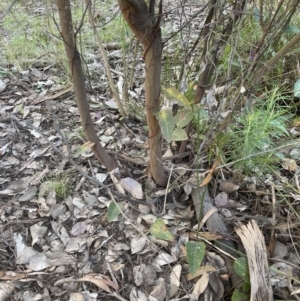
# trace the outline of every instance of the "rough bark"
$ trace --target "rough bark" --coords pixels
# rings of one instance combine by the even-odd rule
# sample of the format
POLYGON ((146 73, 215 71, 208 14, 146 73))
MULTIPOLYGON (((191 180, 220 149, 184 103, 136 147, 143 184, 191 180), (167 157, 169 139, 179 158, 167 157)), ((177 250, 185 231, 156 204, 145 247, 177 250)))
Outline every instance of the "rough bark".
POLYGON ((81 63, 80 55, 77 49, 73 27, 70 5, 70 0, 57 0, 57 4, 59 15, 61 29, 61 33, 63 40, 68 61, 73 82, 76 99, 81 119, 81 123, 88 141, 94 142, 93 151, 98 160, 110 171, 117 167, 115 160, 107 153, 101 145, 93 124, 90 113, 84 81, 84 76, 81 63))
POLYGON ((157 119, 154 114, 159 111, 160 85, 162 46, 161 31, 159 23, 149 10, 144 0, 118 0, 122 15, 137 38, 142 44, 144 49, 145 69, 145 91, 146 105, 147 121, 149 129, 150 163, 150 170, 153 177, 157 184, 161 186, 167 186, 168 178, 164 171, 162 161, 162 133, 157 119))

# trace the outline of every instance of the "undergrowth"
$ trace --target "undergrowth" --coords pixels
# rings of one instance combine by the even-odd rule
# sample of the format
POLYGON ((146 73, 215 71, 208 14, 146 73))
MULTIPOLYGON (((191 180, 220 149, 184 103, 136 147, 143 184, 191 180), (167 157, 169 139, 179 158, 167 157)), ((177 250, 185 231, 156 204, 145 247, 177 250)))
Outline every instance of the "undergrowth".
POLYGON ((277 87, 268 92, 261 98, 252 100, 253 104, 245 107, 243 111, 240 115, 235 117, 230 128, 230 137, 228 143, 229 150, 227 155, 230 162, 238 161, 235 167, 242 168, 247 173, 252 172, 265 173, 271 170, 278 163, 279 159, 272 150, 283 139, 288 138, 289 134, 287 127, 292 115, 289 110, 289 107, 285 104, 288 100, 277 87))

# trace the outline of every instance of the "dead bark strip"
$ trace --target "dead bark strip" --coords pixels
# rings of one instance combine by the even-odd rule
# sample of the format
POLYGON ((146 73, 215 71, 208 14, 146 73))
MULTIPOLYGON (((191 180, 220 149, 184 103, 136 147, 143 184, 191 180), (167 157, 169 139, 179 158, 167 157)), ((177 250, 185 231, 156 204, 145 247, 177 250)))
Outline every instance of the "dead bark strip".
POLYGON ((243 225, 240 227, 236 227, 235 230, 241 239, 241 240, 246 251, 249 269, 250 276, 251 290, 251 296, 250 301, 273 301, 273 293, 270 278, 268 262, 267 254, 267 250, 265 244, 264 238, 255 220, 251 220, 247 225, 243 225))

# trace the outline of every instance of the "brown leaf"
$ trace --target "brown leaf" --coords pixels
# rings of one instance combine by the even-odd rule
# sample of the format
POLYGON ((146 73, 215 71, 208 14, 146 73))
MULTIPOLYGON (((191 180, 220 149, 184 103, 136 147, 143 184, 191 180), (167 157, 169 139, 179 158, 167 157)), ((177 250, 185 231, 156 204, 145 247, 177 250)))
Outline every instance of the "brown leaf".
POLYGON ((212 177, 212 175, 220 163, 220 158, 217 158, 209 172, 209 173, 205 178, 200 185, 200 187, 202 187, 206 185, 211 181, 212 177))
POLYGON ((201 278, 197 281, 195 285, 192 293, 189 300, 191 301, 198 300, 199 296, 204 292, 207 286, 209 281, 209 277, 208 273, 205 272, 201 278))
POLYGON ((216 271, 216 270, 213 266, 209 265, 207 266, 201 266, 197 271, 195 274, 196 275, 191 275, 193 274, 189 273, 186 275, 185 276, 186 280, 189 281, 202 275, 205 273, 208 273, 216 271))
POLYGON ((102 289, 109 293, 112 293, 111 288, 110 290, 109 286, 113 288, 114 290, 118 290, 119 289, 118 285, 113 282, 106 276, 98 274, 89 274, 79 279, 76 280, 79 281, 87 281, 93 283, 102 289))
POLYGON ((197 239, 202 238, 211 241, 215 241, 221 239, 225 239, 225 237, 218 233, 204 232, 190 232, 189 234, 189 238, 195 240, 199 240, 197 239))
POLYGON ((219 185, 219 190, 222 191, 229 193, 233 192, 239 189, 239 186, 234 184, 234 183, 227 181, 221 181, 219 185))

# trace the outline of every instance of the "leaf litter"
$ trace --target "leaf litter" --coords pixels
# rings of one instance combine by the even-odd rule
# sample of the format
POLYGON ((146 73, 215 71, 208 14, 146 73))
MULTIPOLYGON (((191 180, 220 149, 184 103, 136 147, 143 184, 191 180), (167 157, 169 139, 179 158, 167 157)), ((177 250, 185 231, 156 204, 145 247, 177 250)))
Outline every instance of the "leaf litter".
MULTIPOLYGON (((270 264, 270 282, 275 292, 288 298, 298 293, 299 287, 295 265, 300 263, 288 233, 295 227, 294 238, 299 226, 294 219, 287 221, 278 213, 276 222, 268 213, 275 213, 273 187, 282 192, 289 180, 284 175, 294 176, 296 189, 288 192, 294 202, 299 200, 298 165, 295 159, 285 160, 281 167, 288 172, 278 173, 276 178, 270 177, 263 183, 254 178, 238 180, 234 174, 220 181, 213 198, 204 197, 204 212, 199 208, 203 193, 199 186, 199 176, 207 184, 212 181, 216 167, 204 169, 202 174, 186 176, 188 165, 174 166, 174 170, 186 192, 179 198, 170 197, 166 191, 150 190, 150 198, 157 200, 149 206, 143 205, 134 206, 121 200, 113 200, 109 194, 75 171, 67 156, 74 157, 81 170, 102 182, 110 183, 107 171, 91 156, 90 143, 81 136, 81 129, 72 87, 63 87, 58 79, 64 74, 53 74, 50 61, 47 67, 37 61, 33 67, 18 73, 11 68, 5 68, 6 75, 0 81, 0 230, 0 253, 1 257, 0 274, 0 298, 20 300, 135 300, 195 300, 204 295, 213 300, 220 300, 236 281, 231 278, 235 271, 229 261, 239 258, 232 241, 238 242, 238 236, 232 231, 232 227, 240 227, 240 223, 255 220, 259 226, 274 231, 277 224, 282 241, 276 241, 271 249, 273 233, 269 239, 265 237, 273 260, 270 264), (206 245, 207 251, 200 257, 189 255, 187 246, 194 241, 206 245), (70 144, 71 153, 67 150, 66 141, 70 144), (54 146, 60 150, 61 154, 54 152, 54 146), (195 263, 191 274, 191 263, 194 259, 195 263)), ((92 113, 97 131, 103 145, 113 153, 133 174, 120 177, 121 171, 114 172, 111 178, 118 185, 119 193, 128 193, 138 199, 144 199, 143 169, 139 174, 140 165, 144 168, 148 156, 147 135, 139 122, 120 123, 114 102, 109 94, 106 81, 99 85, 96 80, 93 85, 100 97, 90 93, 92 113), (135 158, 133 162, 125 158, 135 158)), ((136 89, 129 94, 136 100, 142 95, 143 67, 141 63, 137 67, 136 89)), ((166 17, 166 24, 174 30, 179 29, 180 19, 176 12, 166 17)), ((123 54, 118 48, 108 56, 114 59, 114 68, 118 69, 123 54)), ((217 106, 214 91, 210 90, 206 96, 210 107, 217 106)), ((196 18, 192 23, 192 27, 201 22, 196 18)), ((171 45, 168 49, 170 56, 175 49, 171 45)), ((174 154, 168 147, 167 158, 174 154)), ((93 67, 100 58, 96 55, 93 67)), ((175 164, 166 158, 166 164, 175 164)))

